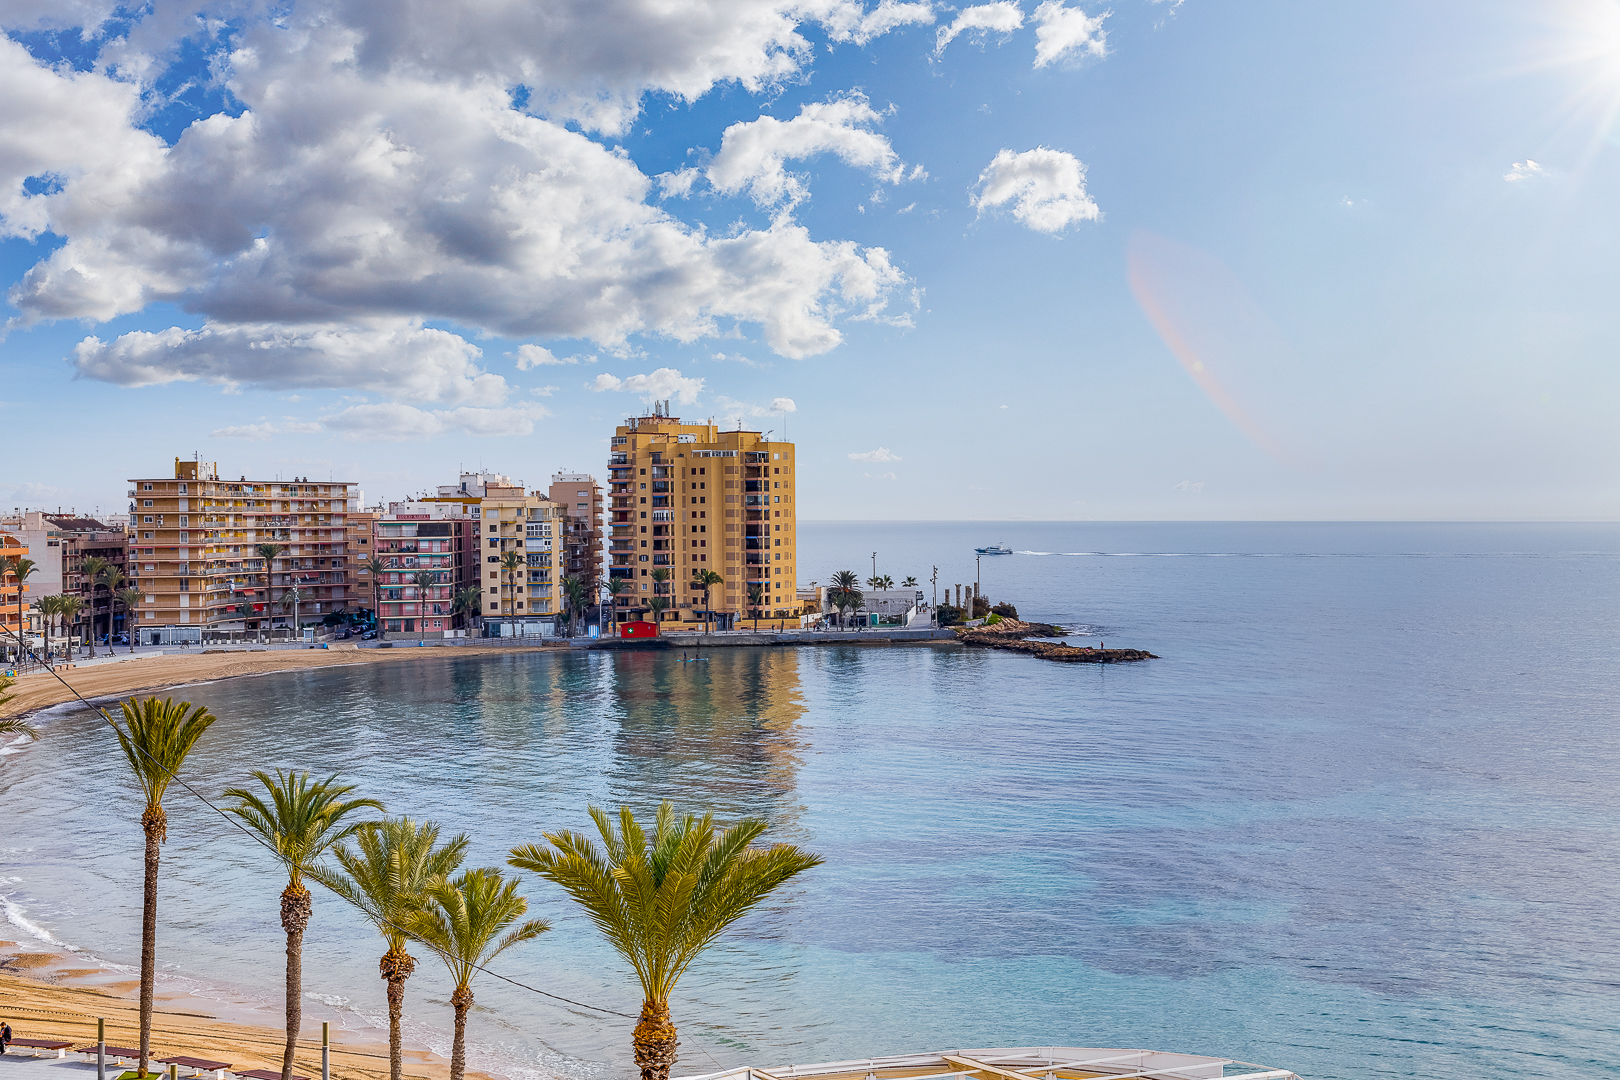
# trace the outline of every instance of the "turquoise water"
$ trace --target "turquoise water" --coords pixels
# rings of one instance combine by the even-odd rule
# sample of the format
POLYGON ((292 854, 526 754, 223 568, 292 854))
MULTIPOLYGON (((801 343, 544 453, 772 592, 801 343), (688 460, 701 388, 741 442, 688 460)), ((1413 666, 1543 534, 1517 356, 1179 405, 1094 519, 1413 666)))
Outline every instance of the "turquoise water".
MULTIPOLYGON (((715 651, 693 665, 666 655, 532 655, 293 673, 190 688, 221 717, 187 768, 199 788, 214 794, 256 766, 339 772, 391 807, 471 832, 479 864, 554 827, 585 828, 587 803, 651 808, 661 799, 770 818, 774 833, 827 857, 689 973, 672 1004, 684 1041, 678 1073, 948 1047, 1035 1044, 1140 1046, 1235 1056, 1322 1077, 1620 1076, 1620 796, 1614 780, 1620 761, 1620 529, 1614 526, 1078 525, 806 525, 804 565, 889 573, 971 580, 971 547, 1000 541, 1029 554, 984 560, 985 591, 1033 618, 1063 622, 1080 640, 1151 649, 1165 659, 1131 667, 1070 667, 1003 653, 901 647, 715 651)), ((76 946, 111 964, 133 964, 138 941, 140 832, 112 737, 84 713, 51 714, 48 739, 0 764, 6 910, 19 929, 76 946)), ((273 1002, 279 990, 278 876, 262 853, 183 795, 173 794, 162 903, 166 985, 211 998, 273 1002)), ((628 1076, 628 1021, 480 978, 472 1065, 517 1075, 628 1076)), ((526 890, 555 931, 499 961, 508 976, 578 1001, 633 1014, 639 1000, 625 970, 550 887, 531 879, 526 890)), ((320 895, 306 950, 306 987, 351 1027, 383 1016, 375 939, 333 899, 320 895)), ((427 959, 407 991, 411 1034, 426 1045, 447 1045, 446 982, 427 959)))

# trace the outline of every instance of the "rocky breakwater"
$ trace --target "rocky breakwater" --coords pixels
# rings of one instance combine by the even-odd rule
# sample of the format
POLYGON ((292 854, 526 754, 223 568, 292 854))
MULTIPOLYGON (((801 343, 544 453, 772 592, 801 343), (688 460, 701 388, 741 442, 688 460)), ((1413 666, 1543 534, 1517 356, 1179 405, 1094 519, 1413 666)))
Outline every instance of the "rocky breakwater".
POLYGON ((958 639, 965 644, 991 647, 1026 653, 1042 659, 1071 663, 1123 663, 1159 658, 1144 650, 1079 647, 1053 641, 1029 640, 1033 638, 1062 636, 1064 632, 1059 626, 1024 622, 1012 619, 1004 619, 994 625, 957 629, 958 639))

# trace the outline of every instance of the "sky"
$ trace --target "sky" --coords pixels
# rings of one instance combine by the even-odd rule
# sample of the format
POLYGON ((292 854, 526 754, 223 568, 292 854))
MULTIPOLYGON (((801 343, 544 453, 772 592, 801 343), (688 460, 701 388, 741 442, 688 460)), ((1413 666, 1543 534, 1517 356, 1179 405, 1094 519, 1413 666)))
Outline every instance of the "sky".
POLYGON ((482 467, 544 487, 555 470, 604 471, 612 428, 662 398, 676 415, 772 432, 798 444, 800 516, 836 520, 1615 520, 1620 514, 1620 0, 1224 4, 1215 0, 1009 0, 956 7, 927 0, 546 0, 147 0, 0 0, 0 431, 0 506, 123 510, 126 478, 166 474, 176 456, 219 462, 222 474, 357 480, 370 502, 404 497, 482 467))

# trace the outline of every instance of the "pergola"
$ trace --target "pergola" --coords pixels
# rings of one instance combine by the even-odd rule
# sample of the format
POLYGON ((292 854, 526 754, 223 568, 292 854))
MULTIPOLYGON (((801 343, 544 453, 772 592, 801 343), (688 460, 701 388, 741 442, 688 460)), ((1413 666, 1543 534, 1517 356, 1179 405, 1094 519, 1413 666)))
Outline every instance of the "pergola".
POLYGON ((1225 1058, 1146 1050, 1062 1047, 1021 1047, 934 1052, 804 1065, 775 1066, 768 1068, 742 1067, 681 1080, 910 1080, 914 1078, 960 1078, 964 1080, 1090 1080, 1094 1078, 1142 1080, 1300 1080, 1294 1072, 1225 1058))

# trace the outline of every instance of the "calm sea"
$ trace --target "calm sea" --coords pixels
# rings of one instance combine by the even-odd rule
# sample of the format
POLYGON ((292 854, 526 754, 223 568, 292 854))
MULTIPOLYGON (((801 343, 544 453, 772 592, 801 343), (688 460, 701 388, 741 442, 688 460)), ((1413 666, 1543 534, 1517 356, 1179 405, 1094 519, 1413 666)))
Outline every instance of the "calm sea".
MULTIPOLYGON (((1620 1076, 1620 525, 820 524, 803 529, 804 567, 878 572, 952 585, 973 579, 972 547, 999 542, 1028 553, 983 560, 984 592, 1088 641, 1151 649, 1164 659, 1125 667, 1064 666, 1012 654, 905 647, 714 651, 696 664, 675 655, 532 655, 282 674, 188 689, 220 716, 185 774, 210 795, 261 766, 339 773, 399 811, 470 832, 479 864, 552 828, 588 828, 587 804, 679 805, 766 816, 775 833, 827 858, 688 973, 671 1005, 684 1038, 678 1073, 943 1048, 1056 1044, 1161 1048, 1242 1057, 1319 1078, 1620 1076)), ((138 957, 140 806, 109 732, 87 715, 64 709, 47 717, 48 738, 0 763, 4 906, 15 928, 126 966, 138 957)), ((168 989, 275 1010, 280 962, 276 867, 258 850, 178 790, 164 864, 160 949, 168 989)), ((627 1076, 629 1021, 479 977, 471 1065, 521 1076, 627 1076)), ((530 879, 526 892, 555 930, 499 961, 499 971, 552 994, 633 1015, 639 1000, 626 970, 551 887, 530 879)), ((376 938, 334 899, 318 894, 304 977, 316 1013, 361 1028, 384 1015, 376 938)), ((409 1031, 420 1043, 447 1046, 446 981, 428 957, 408 988, 409 1031)))

